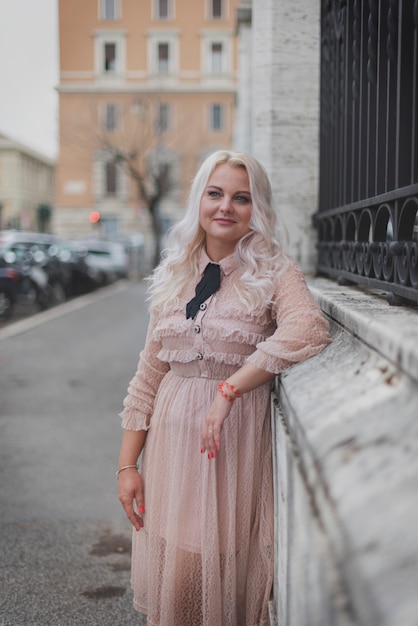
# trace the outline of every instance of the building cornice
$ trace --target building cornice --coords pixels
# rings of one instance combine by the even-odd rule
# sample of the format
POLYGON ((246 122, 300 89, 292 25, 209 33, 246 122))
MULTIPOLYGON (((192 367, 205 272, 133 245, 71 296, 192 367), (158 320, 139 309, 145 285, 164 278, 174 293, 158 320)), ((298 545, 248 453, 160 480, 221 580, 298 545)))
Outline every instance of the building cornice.
POLYGON ((4 135, 0 135, 0 152, 7 151, 13 151, 29 157, 39 162, 41 162, 45 165, 54 168, 55 166, 55 161, 31 148, 12 139, 4 135))
MULTIPOLYGON (((140 81, 150 80, 150 72, 146 70, 131 70, 123 73, 123 75, 102 76, 97 74, 91 70, 81 70, 71 71, 65 70, 60 73, 61 82, 59 87, 66 86, 71 84, 64 81, 71 81, 73 85, 87 84, 91 85, 94 81, 95 86, 100 82, 107 85, 124 82, 125 84, 130 80, 142 80, 140 81), (77 81, 83 81, 83 83, 77 83, 77 81)), ((170 75, 164 76, 164 81, 175 81, 179 82, 187 80, 203 81, 211 80, 224 81, 236 81, 235 72, 231 78, 231 72, 223 72, 220 77, 213 79, 213 72, 206 73, 199 70, 183 70, 174 74, 176 76, 170 75)), ((157 73, 155 80, 159 80, 157 73)))
POLYGON ((58 93, 63 94, 67 93, 70 94, 116 93, 120 94, 125 93, 153 93, 157 92, 168 93, 230 93, 235 94, 237 90, 236 84, 229 80, 227 81, 216 81, 206 84, 177 84, 169 83, 163 84, 158 81, 144 85, 133 84, 129 85, 125 83, 121 84, 110 83, 94 84, 62 84, 57 87, 58 93))

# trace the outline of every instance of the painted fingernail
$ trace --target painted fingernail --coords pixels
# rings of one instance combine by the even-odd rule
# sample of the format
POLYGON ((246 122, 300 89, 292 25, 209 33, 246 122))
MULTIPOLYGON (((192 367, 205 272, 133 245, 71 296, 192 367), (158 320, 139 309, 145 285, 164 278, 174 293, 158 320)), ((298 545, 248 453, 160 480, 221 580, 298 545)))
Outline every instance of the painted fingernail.
POLYGON ((142 513, 146 512, 145 511, 145 510, 144 506, 140 506, 139 508, 139 512, 142 513))
POLYGON ((200 453, 204 453, 204 448, 201 448, 200 451, 200 453))

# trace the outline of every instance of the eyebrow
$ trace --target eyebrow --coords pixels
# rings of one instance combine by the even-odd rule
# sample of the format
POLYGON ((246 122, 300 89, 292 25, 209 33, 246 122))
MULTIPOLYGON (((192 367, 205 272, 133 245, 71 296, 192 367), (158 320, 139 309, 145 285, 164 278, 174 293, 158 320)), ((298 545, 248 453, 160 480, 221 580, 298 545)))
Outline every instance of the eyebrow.
MULTIPOLYGON (((236 191, 234 195, 239 194, 247 194, 250 196, 251 196, 251 192, 249 190, 245 190, 239 191, 241 190, 237 191, 236 191)), ((212 184, 208 185, 207 185, 206 189, 212 188, 218 190, 223 191, 223 188, 212 184)))

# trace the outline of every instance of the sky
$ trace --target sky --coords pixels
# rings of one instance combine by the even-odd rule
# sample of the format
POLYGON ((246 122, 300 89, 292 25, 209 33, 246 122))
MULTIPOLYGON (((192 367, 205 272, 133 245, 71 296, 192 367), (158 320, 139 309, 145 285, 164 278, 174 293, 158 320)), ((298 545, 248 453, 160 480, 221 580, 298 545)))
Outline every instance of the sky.
POLYGON ((58 98, 56 90, 59 73, 58 42, 58 0, 0 0, 0 133, 18 141, 48 157, 56 158, 58 150, 58 98))

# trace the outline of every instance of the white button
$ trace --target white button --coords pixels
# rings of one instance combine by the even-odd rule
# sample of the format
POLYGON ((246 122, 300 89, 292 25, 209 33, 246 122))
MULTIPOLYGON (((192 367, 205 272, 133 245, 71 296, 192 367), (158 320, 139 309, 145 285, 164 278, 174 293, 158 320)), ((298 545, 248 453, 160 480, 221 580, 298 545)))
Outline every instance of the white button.
POLYGON ((197 354, 197 359, 199 360, 203 360, 203 355, 200 353, 197 354))
POLYGON ((201 303, 199 308, 201 308, 199 309, 203 311, 207 308, 207 304, 205 303, 201 303))
POLYGON ((196 334, 200 333, 200 329, 201 330, 199 325, 195 325, 194 328, 194 330, 196 334))

